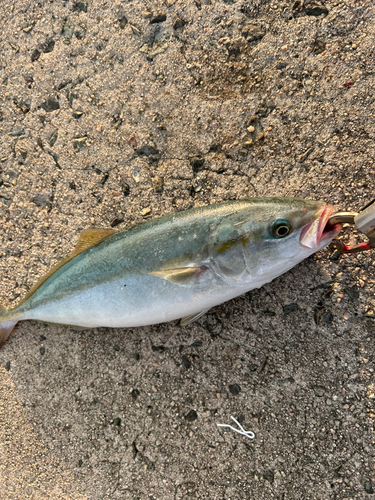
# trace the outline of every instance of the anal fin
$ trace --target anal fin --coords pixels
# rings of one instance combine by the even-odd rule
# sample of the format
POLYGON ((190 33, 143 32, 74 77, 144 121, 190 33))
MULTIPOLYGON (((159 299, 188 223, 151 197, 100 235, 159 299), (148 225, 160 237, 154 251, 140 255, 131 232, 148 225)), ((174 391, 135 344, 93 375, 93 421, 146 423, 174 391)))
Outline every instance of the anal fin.
POLYGON ((210 308, 208 308, 204 310, 194 314, 181 318, 180 323, 181 326, 185 326, 189 324, 194 322, 203 316, 210 308))

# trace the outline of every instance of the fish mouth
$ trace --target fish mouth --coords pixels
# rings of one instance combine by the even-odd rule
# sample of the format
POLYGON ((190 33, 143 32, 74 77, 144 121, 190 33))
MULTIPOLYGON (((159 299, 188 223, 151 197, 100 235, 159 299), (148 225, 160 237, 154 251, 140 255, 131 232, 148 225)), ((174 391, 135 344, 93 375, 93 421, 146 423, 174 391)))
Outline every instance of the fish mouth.
POLYGON ((328 221, 334 210, 333 206, 329 205, 326 205, 316 214, 316 218, 302 229, 300 237, 300 242, 301 246, 312 249, 317 248, 323 248, 329 244, 332 240, 341 230, 341 226, 339 225, 332 226, 328 225, 328 221))

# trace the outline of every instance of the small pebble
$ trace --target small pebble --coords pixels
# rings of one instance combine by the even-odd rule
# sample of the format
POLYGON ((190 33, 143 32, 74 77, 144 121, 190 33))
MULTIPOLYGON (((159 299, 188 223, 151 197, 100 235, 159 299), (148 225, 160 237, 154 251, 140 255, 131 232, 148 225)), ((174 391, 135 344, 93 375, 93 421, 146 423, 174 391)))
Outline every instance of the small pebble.
POLYGON ((164 183, 164 179, 162 177, 156 176, 151 179, 156 193, 161 193, 163 190, 164 183))
POLYGON ((174 31, 175 30, 182 28, 186 23, 183 19, 177 17, 173 24, 174 31))
POLYGON ((263 478, 272 483, 274 482, 274 472, 272 470, 268 470, 264 472, 263 477, 263 478))
POLYGON ((239 385, 237 384, 231 384, 233 385, 229 385, 228 388, 231 394, 234 395, 238 395, 241 391, 241 389, 239 385))
POLYGON ((197 412, 194 410, 190 410, 188 414, 185 417, 187 420, 191 422, 196 420, 198 417, 197 412))
POLYGON ((367 481, 364 485, 364 490, 365 488, 366 493, 371 494, 375 493, 374 492, 373 485, 371 481, 367 481))
POLYGON ((160 13, 150 19, 150 24, 160 23, 166 21, 166 15, 162 13, 160 13))

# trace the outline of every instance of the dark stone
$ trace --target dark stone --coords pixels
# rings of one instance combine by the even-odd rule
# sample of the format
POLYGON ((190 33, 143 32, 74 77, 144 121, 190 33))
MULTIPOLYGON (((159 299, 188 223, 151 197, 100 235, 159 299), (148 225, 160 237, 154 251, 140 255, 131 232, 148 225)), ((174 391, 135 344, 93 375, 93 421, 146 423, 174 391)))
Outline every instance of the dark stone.
POLYGON ((354 287, 347 287, 345 290, 348 295, 353 299, 358 299, 359 297, 359 291, 357 287, 353 286, 354 287))
POLYGON ((332 261, 336 261, 340 260, 341 257, 342 259, 343 254, 337 250, 335 250, 331 256, 328 258, 332 261))
POLYGON ((140 391, 137 389, 133 389, 131 392, 131 396, 133 400, 136 400, 140 394, 140 391))
POLYGON ((32 51, 31 56, 31 61, 34 62, 38 60, 41 54, 41 53, 38 48, 36 48, 32 51))
POLYGON ((276 69, 281 70, 285 69, 287 66, 288 65, 284 62, 280 62, 276 65, 276 69))
POLYGON ((195 421, 198 417, 197 412, 194 410, 190 410, 188 414, 184 417, 190 422, 195 421))
POLYGON ((287 315, 298 310, 298 305, 295 303, 291 303, 293 304, 284 305, 283 308, 283 312, 286 316, 287 315))
POLYGON ((43 355, 45 354, 45 347, 40 347, 40 354, 43 355))
POLYGON ((74 12, 83 12, 87 13, 88 8, 88 4, 85 2, 81 1, 77 1, 73 3, 72 10, 74 12))
POLYGON ((161 345, 155 346, 153 344, 152 348, 152 351, 157 352, 164 352, 165 350, 165 346, 161 345))
POLYGON ((325 395, 325 391, 324 387, 320 386, 316 386, 314 387, 313 388, 314 392, 317 397, 323 397, 325 395))
POLYGON ((120 351, 120 347, 118 345, 114 345, 114 349, 116 352, 120 351))
POLYGON ((267 117, 276 107, 276 105, 272 101, 268 103, 263 103, 261 107, 259 107, 255 114, 256 115, 261 118, 267 117))
POLYGON ((333 320, 333 315, 331 311, 324 311, 321 316, 321 319, 327 324, 331 324, 333 320))
POLYGON ((113 425, 120 426, 121 424, 121 418, 118 417, 113 420, 113 425))
POLYGON ((191 362, 189 358, 185 353, 182 357, 182 362, 185 368, 188 369, 191 367, 191 362))
POLYGON ((39 45, 40 50, 44 53, 49 53, 53 51, 55 44, 55 43, 54 39, 50 38, 47 38, 44 42, 39 45))
POLYGON ((255 372, 258 368, 258 367, 259 366, 254 363, 249 363, 248 368, 251 372, 255 372))
POLYGON ((241 391, 241 389, 239 385, 237 384, 231 384, 233 385, 229 385, 228 388, 231 394, 234 395, 238 395, 241 391))
POLYGON ((119 24, 121 29, 124 29, 126 25, 128 22, 128 21, 125 15, 123 16, 122 17, 118 19, 119 24))
POLYGON ((143 145, 139 148, 135 149, 136 154, 140 156, 146 156, 157 155, 159 154, 159 150, 152 146, 148 145, 143 145))
POLYGON ((59 91, 63 89, 68 86, 68 85, 72 83, 72 80, 69 78, 64 78, 57 86, 57 91, 59 91))
POLYGON ((159 23, 166 21, 166 15, 162 13, 160 13, 155 16, 151 18, 150 23, 150 24, 154 24, 159 23))
POLYGON ((123 194, 125 195, 123 196, 128 196, 130 192, 130 188, 128 184, 126 182, 122 182, 121 186, 123 194))
POLYGON ((276 313, 274 311, 266 310, 262 312, 264 313, 263 314, 267 316, 272 317, 276 316, 276 313))
POLYGON ((364 485, 364 490, 365 488, 366 493, 370 494, 374 494, 374 492, 373 485, 371 481, 367 481, 364 485))
POLYGON ((51 112, 60 108, 60 107, 59 103, 57 99, 51 96, 49 96, 46 100, 41 106, 46 112, 51 112))
POLYGON ((116 217, 110 222, 110 226, 113 227, 115 227, 125 221, 124 220, 122 217, 116 217))
POLYGON ((78 462, 78 466, 81 467, 82 467, 83 463, 84 462, 80 459, 78 462))
POLYGON ((271 483, 275 482, 274 481, 274 472, 272 470, 268 470, 264 472, 263 477, 263 478, 271 483))
POLYGON ((30 111, 31 107, 31 98, 21 99, 19 99, 15 98, 14 101, 15 105, 21 110, 23 114, 27 114, 30 111))
POLYGON ((205 160, 201 155, 197 154, 190 154, 188 158, 191 166, 194 172, 194 173, 198 173, 202 168, 205 162, 205 160))
POLYGON ((249 42, 251 42, 259 40, 263 38, 265 34, 265 32, 262 28, 257 25, 253 23, 248 23, 242 28, 241 32, 243 37, 249 42))
POLYGON ((323 14, 326 16, 329 12, 327 8, 323 6, 319 5, 315 5, 313 6, 304 8, 304 10, 305 14, 309 16, 313 16, 317 17, 323 14))
POLYGON ((181 28, 185 26, 186 22, 182 19, 180 18, 176 18, 173 24, 173 28, 176 30, 181 28))
POLYGON ((326 47, 326 43, 324 41, 320 40, 315 40, 314 44, 313 45, 313 49, 314 53, 319 54, 325 51, 326 47))
POLYGON ((105 172, 100 182, 102 186, 103 185, 107 182, 107 181, 109 177, 109 173, 107 172, 105 172))
POLYGON ((7 361, 5 365, 5 369, 8 371, 10 371, 11 366, 11 362, 9 361, 7 361))
POLYGON ((84 31, 76 30, 75 33, 75 35, 78 40, 82 40, 84 38, 85 34, 85 32, 84 31))
POLYGON ((194 341, 191 345, 191 347, 201 347, 203 345, 201 341, 194 341))

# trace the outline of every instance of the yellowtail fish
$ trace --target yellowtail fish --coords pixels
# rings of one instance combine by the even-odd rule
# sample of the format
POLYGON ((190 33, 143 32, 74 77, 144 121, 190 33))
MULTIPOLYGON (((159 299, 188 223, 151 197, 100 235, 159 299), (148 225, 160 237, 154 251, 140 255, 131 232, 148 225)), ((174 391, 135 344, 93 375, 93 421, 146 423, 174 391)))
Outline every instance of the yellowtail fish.
POLYGON ((45 275, 15 308, 8 310, 2 308, 0 315, 0 346, 4 344, 19 320, 34 320, 83 328, 104 327, 134 327, 165 322, 182 318, 181 323, 188 324, 201 316, 210 308, 269 282, 309 256, 327 246, 341 229, 339 225, 325 229, 334 207, 321 202, 289 198, 258 198, 220 203, 172 214, 120 231, 109 229, 89 229, 83 232, 73 253, 45 275))

